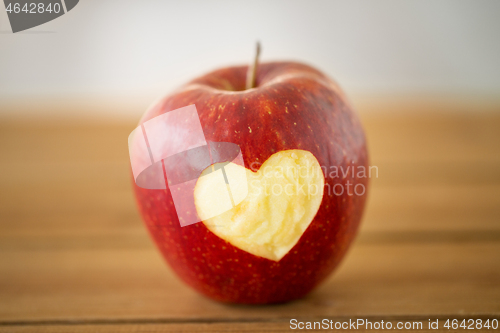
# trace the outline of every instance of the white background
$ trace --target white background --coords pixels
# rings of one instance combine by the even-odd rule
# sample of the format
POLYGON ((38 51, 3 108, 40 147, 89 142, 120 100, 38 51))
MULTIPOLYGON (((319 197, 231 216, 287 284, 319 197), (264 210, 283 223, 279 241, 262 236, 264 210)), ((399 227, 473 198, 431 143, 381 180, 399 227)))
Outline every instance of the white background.
MULTIPOLYGON (((408 1, 394 0, 372 1, 223 1, 82 0, 72 11, 53 21, 22 33, 12 34, 2 4, 0 21, 0 114, 42 112, 46 109, 36 107, 37 101, 97 101, 105 100, 109 104, 135 105, 115 115, 139 117, 150 102, 192 78, 218 67, 249 62, 253 56, 255 40, 260 40, 263 46, 262 60, 298 60, 312 64, 337 80, 353 98, 366 94, 385 96, 398 95, 424 95, 473 96, 483 98, 498 98, 500 94, 500 1, 465 1, 461 0, 431 1, 408 1)), ((84 112, 82 108, 66 109, 67 114, 84 112)), ((102 112, 112 112, 110 108, 102 108, 102 112)))

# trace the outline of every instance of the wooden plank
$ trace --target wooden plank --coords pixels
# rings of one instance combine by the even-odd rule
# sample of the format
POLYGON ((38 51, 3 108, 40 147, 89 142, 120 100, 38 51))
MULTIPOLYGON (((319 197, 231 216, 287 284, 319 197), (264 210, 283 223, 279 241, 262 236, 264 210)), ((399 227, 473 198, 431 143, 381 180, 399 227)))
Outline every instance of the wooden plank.
POLYGON ((474 160, 483 162, 488 161, 498 161, 500 157, 500 134, 498 130, 500 123, 500 117, 499 113, 485 114, 459 115, 453 114, 441 114, 431 115, 427 113, 423 115, 395 114, 385 117, 379 115, 367 116, 363 119, 366 131, 373 164, 380 161, 407 162, 432 161, 444 161, 458 163, 474 160))
MULTIPOLYGON (((45 188, 37 187, 29 188, 3 187, 4 191, 0 197, 0 229, 4 235, 41 233, 39 235, 77 233, 81 235, 87 233, 123 231, 129 233, 142 227, 133 196, 128 183, 128 179, 124 179, 125 184, 120 188, 107 187, 105 182, 100 188, 88 189, 76 182, 56 188, 45 188)), ((368 204, 363 224, 363 230, 387 231, 404 230, 500 230, 500 185, 463 185, 439 186, 411 186, 402 187, 394 186, 374 187, 370 190, 368 204)))
MULTIPOLYGON (((373 164, 389 161, 398 163, 420 161, 446 162, 489 161, 499 162, 500 150, 498 143, 500 139, 500 113, 448 114, 439 113, 439 110, 431 110, 422 114, 395 113, 377 114, 362 114, 362 120, 366 130, 373 164)), ((49 124, 41 122, 36 123, 4 121, 0 125, 0 150, 2 154, 2 160, 15 161, 24 161, 28 159, 39 161, 127 161, 128 155, 126 140, 135 123, 95 123, 89 122, 81 124, 62 122, 49 124)))
POLYGON ((225 305, 206 299, 182 284, 165 265, 154 248, 138 249, 92 249, 90 243, 87 249, 32 251, 1 251, 0 258, 0 323, 66 320, 106 320, 110 318, 117 320, 223 320, 260 320, 320 317, 386 316, 463 315, 500 315, 500 242, 434 243, 402 243, 372 244, 367 242, 354 246, 337 273, 306 298, 289 304, 259 307, 225 305))
MULTIPOLYGON (((12 237, 34 237, 37 233, 41 240, 59 235, 65 240, 73 234, 76 243, 86 242, 82 237, 109 237, 115 239, 120 235, 126 238, 125 244, 139 243, 142 231, 130 186, 126 138, 134 124, 58 123, 35 123, 5 122, 0 125, 0 227, 0 247, 9 247, 16 242, 12 237)), ((500 163, 498 150, 500 117, 494 114, 466 115, 417 115, 363 116, 371 142, 372 162, 379 167, 379 177, 372 179, 368 206, 361 232, 423 231, 427 230, 494 231, 500 229, 500 163)), ((117 243, 103 239, 102 243, 117 243)), ((27 244, 38 244, 34 239, 27 244)))
MULTIPOLYGON (((149 245, 147 234, 138 214, 130 191, 117 192, 97 191, 93 193, 80 193, 76 190, 60 191, 65 195, 54 194, 50 191, 33 192, 26 194, 12 190, 0 209, 0 250, 15 249, 81 248, 89 244, 102 248, 144 247, 149 245)), ((500 230, 500 202, 499 187, 482 186, 476 187, 463 186, 449 187, 382 188, 372 192, 361 228, 361 234, 377 239, 382 231, 398 239, 409 241, 417 239, 414 235, 435 232, 431 237, 436 241, 436 235, 451 239, 441 232, 448 231, 466 238, 498 239, 500 230), (369 235, 376 233, 375 238, 369 235)))
MULTIPOLYGON (((10 248, 18 243, 20 250, 26 245, 31 248, 45 248, 54 244, 62 244, 57 238, 71 246, 87 241, 119 246, 119 240, 123 239, 123 244, 144 244, 145 231, 137 211, 130 189, 115 190, 111 188, 96 189, 92 191, 82 190, 77 183, 58 188, 40 188, 34 191, 21 188, 11 188, 1 196, 0 211, 0 249, 10 248), (16 237, 28 240, 24 243, 16 241, 16 237), (74 237, 73 241, 68 239, 74 237)), ((380 187, 371 189, 367 208, 360 232, 398 232, 449 231, 470 232, 473 237, 475 231, 499 233, 500 229, 500 186, 481 185, 477 186, 446 186, 380 187)))
POLYGON ((478 230, 500 230, 500 185, 482 185, 478 186, 466 185, 428 186, 409 186, 403 187, 393 186, 374 188, 369 195, 369 200, 364 222, 362 226, 363 230, 383 231, 424 230, 465 230, 469 231, 478 230))
POLYGON ((0 123, 0 150, 2 154, 2 161, 21 162, 61 162, 68 161, 79 162, 128 161, 127 137, 136 126, 131 123, 123 124, 88 122, 81 123, 67 122, 27 122, 7 121, 0 123))
MULTIPOLYGON (((164 323, 152 321, 148 322, 132 322, 117 323, 113 322, 99 324, 75 322, 71 323, 56 323, 34 325, 24 324, 15 326, 11 325, 0 326, 0 332, 12 332, 16 333, 29 332, 55 332, 98 332, 102 333, 113 332, 155 333, 164 332, 290 332, 293 328, 299 330, 299 323, 287 321, 257 322, 214 322, 180 323, 176 322, 164 323)), ((364 317, 362 318, 313 318, 301 320, 301 327, 307 327, 309 321, 312 328, 316 327, 314 331, 331 332, 342 330, 354 330, 362 332, 378 330, 372 327, 383 327, 387 329, 400 327, 405 331, 432 332, 450 332, 449 328, 443 327, 450 318, 442 317, 427 317, 423 318, 417 317, 408 318, 404 317, 395 319, 364 317), (349 327, 358 319, 364 320, 358 325, 349 327), (430 323, 437 324, 436 329, 430 329, 430 323), (343 324, 345 329, 335 329, 335 324, 340 328, 343 324)), ((479 320, 483 323, 497 319, 493 317, 470 317, 456 316, 450 319, 457 319, 459 325, 464 320, 472 326, 471 319, 480 328, 479 320)), ((475 328, 474 331, 491 331, 491 329, 483 328, 479 329, 475 328)))

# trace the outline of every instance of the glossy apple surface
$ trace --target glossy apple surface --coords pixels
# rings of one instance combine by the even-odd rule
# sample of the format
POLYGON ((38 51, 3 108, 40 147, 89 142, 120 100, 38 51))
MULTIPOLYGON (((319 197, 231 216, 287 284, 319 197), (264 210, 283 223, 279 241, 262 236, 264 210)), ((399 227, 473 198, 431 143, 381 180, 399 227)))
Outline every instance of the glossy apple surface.
MULTIPOLYGON (((291 249, 279 250, 267 255, 257 250, 252 253, 251 238, 247 238, 247 245, 227 240, 231 237, 211 229, 204 222, 181 227, 169 190, 149 190, 134 186, 140 212, 151 234, 164 257, 181 279, 204 295, 219 301, 252 304, 278 303, 300 298, 308 293, 332 272, 344 256, 356 233, 366 200, 368 159, 364 132, 356 115, 337 84, 311 66, 290 62, 276 62, 259 64, 256 79, 257 88, 245 90, 247 66, 231 67, 214 71, 191 82, 158 102, 144 114, 141 123, 167 112, 192 104, 196 106, 207 141, 236 143, 240 147, 246 168, 258 175, 260 167, 276 153, 290 154, 294 151, 308 153, 321 166, 324 190, 316 208, 300 233, 291 249)), ((289 209, 301 208, 302 203, 289 201, 289 209)), ((283 219, 284 228, 293 227, 294 221, 283 219)), ((270 203, 266 214, 273 214, 274 207, 270 203)), ((252 219, 257 209, 249 212, 248 219, 252 219)))

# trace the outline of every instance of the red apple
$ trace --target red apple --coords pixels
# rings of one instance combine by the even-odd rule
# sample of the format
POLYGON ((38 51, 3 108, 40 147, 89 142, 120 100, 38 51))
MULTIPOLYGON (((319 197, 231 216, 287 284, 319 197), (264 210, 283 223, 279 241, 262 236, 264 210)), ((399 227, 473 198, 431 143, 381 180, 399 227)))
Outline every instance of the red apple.
POLYGON ((143 218, 158 247, 172 268, 186 283, 205 295, 219 301, 254 304, 286 302, 306 295, 332 272, 344 256, 356 233, 365 203, 368 180, 368 159, 364 132, 355 113, 337 84, 313 67, 293 62, 274 62, 259 64, 255 78, 255 88, 245 89, 248 67, 243 66, 220 69, 194 80, 158 102, 143 115, 141 124, 164 113, 192 104, 196 106, 206 140, 216 142, 229 142, 239 145, 245 166, 229 165, 226 171, 231 178, 232 171, 246 173, 250 186, 249 195, 233 209, 216 217, 210 214, 211 207, 218 204, 209 195, 213 184, 210 177, 199 177, 194 193, 197 213, 203 222, 181 227, 170 190, 154 190, 141 188, 134 183, 136 198, 143 218), (279 170, 293 170, 287 177, 279 177, 279 170), (316 190, 303 192, 299 190, 301 183, 316 190))

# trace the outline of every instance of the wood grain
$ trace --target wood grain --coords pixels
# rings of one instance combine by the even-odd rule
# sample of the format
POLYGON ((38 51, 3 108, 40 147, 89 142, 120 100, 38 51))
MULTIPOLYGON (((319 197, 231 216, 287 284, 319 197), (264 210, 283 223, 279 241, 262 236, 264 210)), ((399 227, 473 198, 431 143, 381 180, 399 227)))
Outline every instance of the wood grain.
POLYGON ((500 313, 500 272, 500 243, 472 243, 461 244, 439 243, 407 244, 403 243, 385 244, 356 244, 336 274, 306 298, 289 304, 263 307, 231 306, 215 303, 186 288, 165 266, 159 254, 153 248, 139 249, 77 249, 34 251, 6 251, 2 254, 0 272, 2 279, 0 314, 0 322, 14 321, 18 322, 62 320, 151 319, 161 318, 190 320, 213 319, 221 320, 236 319, 258 320, 276 318, 347 316, 357 315, 374 316, 450 315, 464 313, 479 315, 491 315, 500 313))
MULTIPOLYGON (((214 322, 168 322, 156 321, 144 323, 140 322, 89 323, 86 324, 77 322, 70 324, 63 324, 53 323, 46 325, 16 325, 0 326, 0 332, 85 332, 92 332, 103 333, 114 332, 134 333, 185 332, 288 332, 292 331, 290 321, 275 320, 270 322, 244 322, 240 321, 214 322)), ((391 319, 376 317, 365 317, 363 320, 370 322, 370 324, 362 324, 355 330, 362 332, 374 331, 373 326, 376 320, 380 325, 383 320, 383 326, 390 324, 393 329, 400 326, 409 325, 404 331, 433 332, 450 332, 450 329, 444 327, 447 318, 434 317, 430 318, 431 323, 437 323, 437 329, 429 329, 429 319, 412 318, 401 317, 396 319, 391 319)), ((328 318, 328 321, 334 322, 325 325, 341 325, 345 323, 344 327, 349 327, 349 318, 328 318)), ((318 328, 322 323, 322 318, 318 318, 310 321, 312 326, 316 320, 318 328)), ((334 329, 322 328, 321 332, 332 332, 339 331, 339 329, 334 329)), ((483 322, 491 317, 474 317, 475 320, 481 319, 483 322)), ((458 316, 459 324, 470 317, 465 318, 458 316)), ((477 329, 474 331, 492 331, 487 329, 477 329)))
POLYGON ((301 320, 370 318, 394 322, 415 320, 424 322, 433 319, 460 318, 500 318, 500 113, 462 113, 442 112, 438 109, 421 113, 362 113, 369 141, 372 165, 378 166, 378 178, 372 178, 369 201, 363 224, 356 242, 337 272, 306 298, 289 304, 258 307, 219 304, 203 298, 180 282, 167 267, 153 245, 137 213, 129 182, 127 135, 134 127, 134 123, 53 123, 8 120, 0 122, 0 296, 0 332, 134 332, 289 331, 289 319, 294 318, 301 320))

